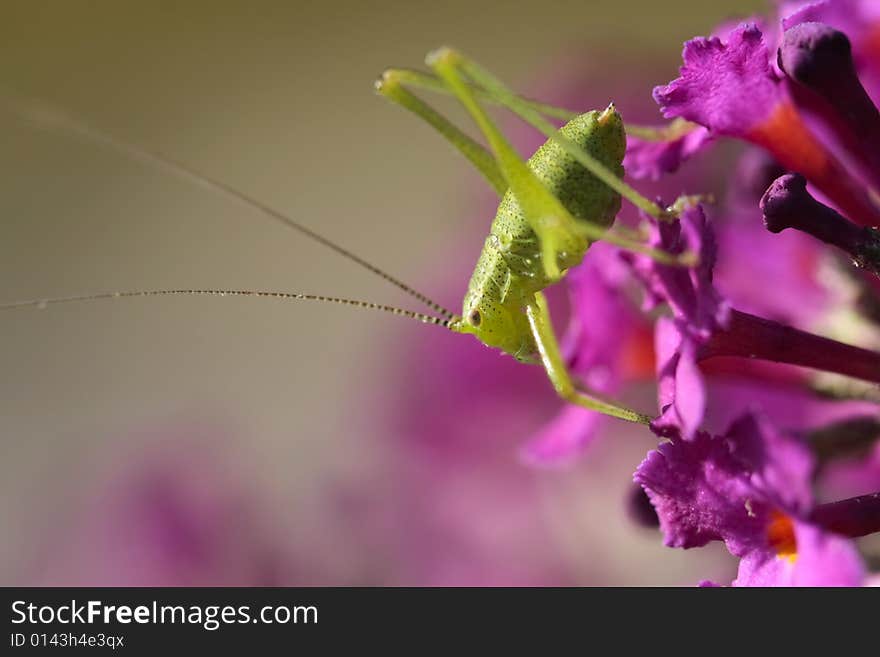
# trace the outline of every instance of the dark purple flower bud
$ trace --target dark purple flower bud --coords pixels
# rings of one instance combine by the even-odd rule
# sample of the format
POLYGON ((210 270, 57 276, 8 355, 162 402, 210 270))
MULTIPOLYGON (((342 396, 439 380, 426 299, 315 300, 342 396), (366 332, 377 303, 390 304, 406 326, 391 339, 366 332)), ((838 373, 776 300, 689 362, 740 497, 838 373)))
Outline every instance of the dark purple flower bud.
POLYGON ((841 146, 863 165, 865 173, 876 185, 880 185, 880 114, 859 80, 853 60, 850 42, 845 34, 823 23, 805 22, 786 30, 778 55, 778 65, 793 82, 792 91, 797 105, 821 120, 840 142, 841 146))
POLYGON ((659 525, 659 518, 655 509, 644 489, 640 485, 636 485, 629 492, 626 499, 626 505, 628 514, 631 520, 637 524, 644 527, 656 529, 659 525))
POLYGON ((785 32, 778 54, 779 65, 789 77, 827 97, 842 88, 846 88, 854 82, 861 88, 855 73, 849 39, 845 34, 823 23, 807 22, 792 27, 785 32))
POLYGON ((786 174, 773 182, 761 200, 760 205, 767 229, 775 233, 791 228, 805 232, 822 241, 837 247, 850 255, 856 265, 880 274, 880 233, 877 229, 857 226, 832 209, 816 201, 806 189, 806 180, 798 174, 786 174))

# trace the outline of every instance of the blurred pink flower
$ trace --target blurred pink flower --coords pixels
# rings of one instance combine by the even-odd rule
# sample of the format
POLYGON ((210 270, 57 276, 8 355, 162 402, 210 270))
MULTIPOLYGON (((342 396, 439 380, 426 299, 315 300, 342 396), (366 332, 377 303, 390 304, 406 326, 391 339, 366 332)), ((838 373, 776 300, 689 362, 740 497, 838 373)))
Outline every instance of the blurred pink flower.
POLYGON ((279 535, 256 490, 242 480, 236 462, 221 450, 229 432, 211 425, 185 422, 129 436, 127 441, 137 446, 120 458, 112 473, 97 476, 87 487, 90 494, 56 525, 45 543, 35 550, 36 560, 25 584, 51 586, 264 586, 307 583, 315 579, 315 560, 299 559, 279 535))

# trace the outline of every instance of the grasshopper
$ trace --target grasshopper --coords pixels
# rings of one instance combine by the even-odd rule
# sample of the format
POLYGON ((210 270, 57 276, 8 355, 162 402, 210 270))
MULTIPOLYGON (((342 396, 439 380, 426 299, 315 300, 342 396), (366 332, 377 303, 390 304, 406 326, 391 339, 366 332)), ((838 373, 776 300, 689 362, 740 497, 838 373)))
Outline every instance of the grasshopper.
POLYGON ((83 137, 197 182, 297 231, 391 283, 430 308, 437 315, 421 313, 377 303, 320 295, 270 291, 178 289, 115 292, 0 304, 0 310, 100 299, 168 295, 252 296, 335 303, 388 312, 476 337, 483 344, 501 350, 523 363, 541 364, 557 393, 568 402, 625 420, 647 424, 652 417, 601 399, 576 386, 561 354, 543 290, 560 281, 568 270, 581 262, 592 242, 602 239, 668 264, 689 264, 688 255, 678 256, 647 247, 635 231, 611 228, 624 197, 648 214, 664 220, 675 213, 648 200, 623 181, 626 139, 623 121, 612 104, 606 110, 576 114, 519 97, 487 71, 457 51, 442 47, 425 58, 432 74, 403 69, 389 69, 376 81, 376 92, 425 120, 473 164, 498 194, 501 200, 464 298, 461 315, 452 312, 366 260, 280 212, 222 182, 213 180, 171 159, 130 144, 32 102, 6 97, 2 101, 18 115, 48 128, 83 137), (504 106, 544 133, 549 139, 525 162, 517 153, 482 106, 486 102, 504 106), (486 149, 409 90, 409 86, 455 95, 473 119, 490 146, 486 149), (544 116, 568 120, 560 130, 544 116))

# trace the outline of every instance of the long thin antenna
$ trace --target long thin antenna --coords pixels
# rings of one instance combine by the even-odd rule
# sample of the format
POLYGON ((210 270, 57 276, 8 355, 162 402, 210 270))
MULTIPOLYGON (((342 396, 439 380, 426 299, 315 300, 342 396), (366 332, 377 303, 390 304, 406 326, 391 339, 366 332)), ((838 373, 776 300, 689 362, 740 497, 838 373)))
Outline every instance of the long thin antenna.
POLYGON ((439 318, 424 314, 387 305, 364 301, 318 295, 269 291, 232 290, 184 289, 170 289, 165 290, 127 291, 42 299, 36 299, 0 304, 0 311, 17 309, 29 307, 44 308, 50 305, 88 301, 134 297, 184 295, 268 297, 284 300, 297 300, 323 302, 355 306, 365 309, 381 311, 413 319, 426 324, 438 325, 448 328, 453 318, 439 318))
POLYGON ((0 88, 0 103, 17 116, 40 127, 79 137, 111 149, 131 158, 153 166, 234 200, 297 231, 352 261, 395 286, 445 317, 454 318, 455 314, 391 275, 320 234, 273 208, 223 182, 209 177, 167 156, 124 141, 71 117, 63 112, 35 99, 26 99, 0 88))

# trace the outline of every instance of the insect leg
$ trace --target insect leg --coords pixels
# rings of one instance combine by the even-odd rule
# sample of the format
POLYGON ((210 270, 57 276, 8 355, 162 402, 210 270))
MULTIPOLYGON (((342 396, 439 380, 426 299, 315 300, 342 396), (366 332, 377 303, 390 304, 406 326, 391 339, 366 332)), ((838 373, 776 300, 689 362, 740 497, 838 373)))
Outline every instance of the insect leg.
MULTIPOLYGON (((443 94, 451 94, 450 90, 446 85, 443 80, 432 74, 410 69, 389 69, 383 75, 393 76, 401 84, 408 87, 430 91, 443 94)), ((581 112, 559 107, 539 101, 522 97, 523 101, 546 116, 566 121, 576 118, 581 112)), ((477 98, 482 101, 494 104, 499 104, 496 98, 488 94, 478 86, 475 90, 477 98)))
POLYGON ((449 56, 454 59, 458 68, 468 78, 484 90, 484 92, 550 138, 554 139, 564 150, 595 176, 638 208, 659 219, 673 219, 675 212, 662 208, 626 183, 580 146, 560 133, 554 125, 541 115, 540 111, 515 94, 493 75, 461 54, 453 51, 449 56))
POLYGON ((491 153, 464 133, 456 126, 426 103, 406 89, 397 71, 388 70, 375 83, 376 91, 381 95, 417 115, 433 127, 475 166, 499 195, 503 196, 507 189, 507 183, 491 153))
MULTIPOLYGON (((698 126, 679 117, 664 125, 643 125, 627 123, 626 132, 645 141, 667 141, 679 138, 698 128, 698 126)), ((411 69, 401 68, 399 69, 390 69, 383 75, 393 75, 403 86, 444 94, 451 94, 450 90, 441 79, 431 74, 411 69)), ((544 116, 565 121, 569 121, 579 116, 582 112, 554 105, 523 96, 517 95, 518 99, 544 116)), ((501 104, 497 97, 490 94, 478 85, 475 89, 477 98, 481 101, 493 104, 501 104)))
POLYGON ((559 396, 570 402, 591 410, 636 423, 649 424, 653 418, 596 398, 576 388, 573 382, 560 352, 545 298, 539 291, 526 309, 529 323, 535 343, 538 348, 542 364, 550 380, 559 396))

